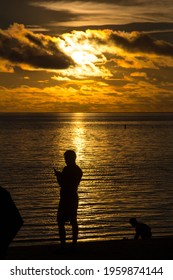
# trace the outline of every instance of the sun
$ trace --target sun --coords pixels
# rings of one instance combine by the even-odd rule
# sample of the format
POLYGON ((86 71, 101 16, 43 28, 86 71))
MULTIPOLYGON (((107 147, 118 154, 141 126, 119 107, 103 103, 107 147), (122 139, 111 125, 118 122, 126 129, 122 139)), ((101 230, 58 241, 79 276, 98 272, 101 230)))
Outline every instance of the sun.
POLYGON ((88 38, 79 32, 75 32, 71 33, 67 33, 63 34, 62 40, 59 42, 59 46, 62 48, 63 52, 67 53, 70 57, 71 56, 75 63, 79 65, 87 64, 91 63, 95 63, 98 59, 95 46, 90 42, 89 42, 88 38), (82 41, 80 37, 80 36, 82 36, 82 41))
POLYGON ((72 58, 75 62, 76 63, 80 65, 93 63, 97 61, 97 57, 93 54, 92 55, 89 51, 83 50, 81 47, 81 50, 75 51, 73 52, 71 56, 72 58))
POLYGON ((68 69, 65 69, 56 71, 57 75, 59 73, 63 75, 67 75, 69 77, 75 77, 82 78, 90 76, 101 76, 101 77, 105 76, 105 73, 103 73, 103 68, 100 67, 100 64, 105 62, 105 56, 99 53, 94 43, 89 40, 88 40, 87 36, 83 36, 87 34, 85 34, 80 32, 73 32, 71 33, 65 33, 62 38, 58 40, 58 44, 59 46, 63 51, 65 53, 72 58, 74 62, 74 66, 68 69), (81 38, 80 36, 82 36, 82 40, 81 38))

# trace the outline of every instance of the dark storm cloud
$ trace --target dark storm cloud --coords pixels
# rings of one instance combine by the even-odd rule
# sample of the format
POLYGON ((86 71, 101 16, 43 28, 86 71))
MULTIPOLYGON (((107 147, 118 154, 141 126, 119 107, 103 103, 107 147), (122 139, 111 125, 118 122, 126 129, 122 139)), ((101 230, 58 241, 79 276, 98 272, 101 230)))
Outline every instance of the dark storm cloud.
MULTIPOLYGON (((48 0, 1 0, 0 19, 0 28, 7 28, 15 22, 23 24, 31 30, 52 34, 68 32, 73 29, 86 29, 86 26, 90 28, 99 29, 108 28, 106 27, 109 23, 109 28, 116 30, 123 30, 128 31, 131 27, 125 25, 133 22, 135 23, 141 21, 143 26, 141 28, 139 24, 135 24, 133 30, 145 30, 146 22, 152 22, 148 29, 155 30, 153 25, 159 22, 169 22, 171 25, 172 19, 172 0, 157 0, 157 5, 155 0, 95 0, 89 1, 81 0, 77 1, 69 0, 62 1, 48 0)), ((167 35, 167 40, 169 40, 171 36, 167 35)), ((173 27, 172 26, 167 28, 169 29, 173 27)))
POLYGON ((67 20, 71 21, 79 17, 77 14, 76 16, 69 11, 59 11, 49 10, 39 7, 31 5, 31 3, 35 1, 25 0, 1 0, 0 19, 1 19, 0 26, 2 28, 7 28, 7 27, 15 22, 26 25, 40 26, 44 27, 53 22, 63 22, 67 20))
POLYGON ((66 55, 60 50, 58 48, 55 42, 51 41, 51 38, 47 36, 36 34, 26 30, 22 25, 15 24, 11 29, 4 31, 0 30, 0 57, 13 63, 20 64, 20 63, 27 64, 36 68, 53 69, 65 69, 72 65, 73 63, 72 59, 66 55), (18 36, 14 35, 18 32, 19 34, 18 36))
POLYGON ((164 41, 159 40, 155 40, 151 37, 148 35, 144 33, 132 32, 130 38, 124 34, 126 33, 121 33, 115 32, 111 34, 110 38, 114 43, 115 45, 120 47, 121 48, 126 50, 126 51, 135 53, 136 52, 140 52, 144 53, 162 55, 169 56, 173 56, 173 44, 168 43, 164 41))
MULTIPOLYGON (((114 4, 121 6, 137 6, 146 5, 146 3, 151 3, 155 4, 156 3, 155 0, 87 0, 89 1, 83 0, 68 0, 62 1, 64 0, 59 0, 59 2, 65 2, 69 3, 76 2, 76 3, 80 1, 81 2, 97 3, 114 4)), ((45 3, 52 2, 58 2, 55 0, 38 0, 36 1, 32 0, 28 0, 30 1, 24 0, 27 2, 32 3, 36 2, 37 3, 42 3, 47 2, 45 3)), ((157 4, 162 3, 163 3, 163 0, 157 0, 157 4)), ((170 0, 165 0, 165 1, 170 3, 172 1, 170 0)))

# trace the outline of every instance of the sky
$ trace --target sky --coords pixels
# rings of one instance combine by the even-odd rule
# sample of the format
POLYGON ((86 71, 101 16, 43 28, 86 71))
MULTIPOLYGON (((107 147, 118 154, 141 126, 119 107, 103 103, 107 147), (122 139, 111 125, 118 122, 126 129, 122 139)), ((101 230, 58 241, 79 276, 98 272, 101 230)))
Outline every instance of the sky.
POLYGON ((1 0, 0 19, 0 112, 173 112, 173 0, 106 0, 76 1, 70 0, 66 1, 40 0, 1 0))

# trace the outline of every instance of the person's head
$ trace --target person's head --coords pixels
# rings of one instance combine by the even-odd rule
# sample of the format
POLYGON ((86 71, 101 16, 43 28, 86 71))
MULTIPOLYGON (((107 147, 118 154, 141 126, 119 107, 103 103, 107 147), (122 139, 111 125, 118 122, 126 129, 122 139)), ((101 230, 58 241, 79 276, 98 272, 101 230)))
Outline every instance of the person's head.
POLYGON ((129 222, 134 228, 137 224, 137 222, 136 218, 130 218, 129 222))
POLYGON ((64 154, 65 161, 67 165, 70 165, 75 164, 76 157, 76 153, 72 150, 67 150, 64 154))

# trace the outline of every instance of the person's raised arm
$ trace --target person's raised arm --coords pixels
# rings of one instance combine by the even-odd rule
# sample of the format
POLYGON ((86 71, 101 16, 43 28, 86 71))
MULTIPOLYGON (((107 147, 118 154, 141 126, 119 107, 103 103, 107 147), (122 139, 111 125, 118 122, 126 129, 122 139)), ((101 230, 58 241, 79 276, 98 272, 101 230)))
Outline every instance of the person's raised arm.
POLYGON ((56 170, 53 166, 55 177, 56 175, 57 181, 58 183, 61 188, 62 183, 61 172, 56 170))

